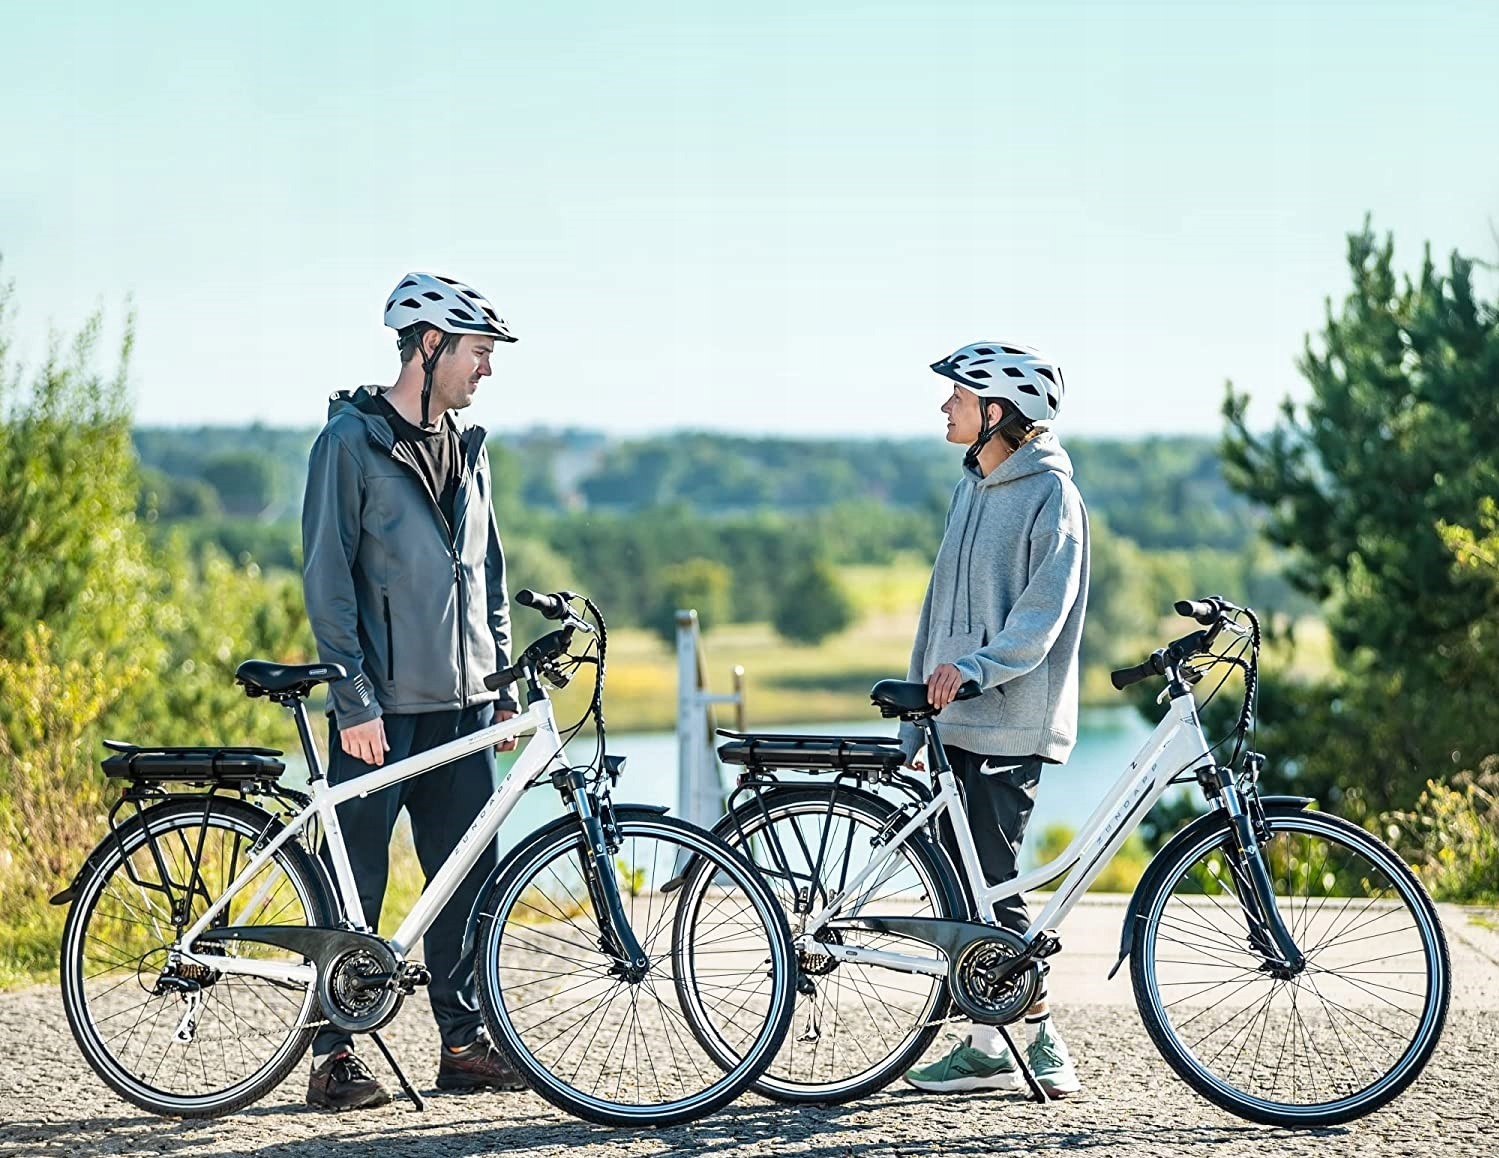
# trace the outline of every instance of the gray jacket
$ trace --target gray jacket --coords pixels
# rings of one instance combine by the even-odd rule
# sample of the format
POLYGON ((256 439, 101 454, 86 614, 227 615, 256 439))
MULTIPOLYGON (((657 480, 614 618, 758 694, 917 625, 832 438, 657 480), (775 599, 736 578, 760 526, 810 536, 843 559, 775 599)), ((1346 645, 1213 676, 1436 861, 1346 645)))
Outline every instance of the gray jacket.
MULTIPOLYGON (((1087 513, 1072 479, 1071 462, 1053 434, 1046 432, 1027 442, 987 477, 968 470, 956 488, 922 610, 907 678, 923 682, 939 664, 953 663, 965 679, 976 679, 987 693, 975 699, 950 704, 938 717, 941 736, 946 743, 981 754, 1064 761, 1077 741, 1079 651, 1088 587, 1089 558, 1087 513)), ((901 733, 908 757, 914 753, 920 734, 907 724, 901 733)))
POLYGON ((327 422, 312 447, 302 518, 305 602, 321 661, 343 664, 349 677, 330 686, 329 707, 342 729, 382 715, 460 709, 489 700, 514 709, 514 698, 485 690, 483 678, 509 663, 510 627, 503 554, 493 512, 485 431, 477 426, 458 428, 462 468, 451 531, 433 494, 393 436, 390 424, 373 408, 374 386, 331 396, 327 422))

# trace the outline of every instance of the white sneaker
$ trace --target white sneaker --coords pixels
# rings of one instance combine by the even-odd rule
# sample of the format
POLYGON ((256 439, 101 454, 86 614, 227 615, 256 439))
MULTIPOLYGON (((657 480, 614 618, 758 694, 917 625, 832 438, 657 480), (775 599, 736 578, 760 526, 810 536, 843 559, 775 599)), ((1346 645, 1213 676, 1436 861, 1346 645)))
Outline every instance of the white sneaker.
POLYGON ((1079 1092, 1082 1087, 1063 1041, 1049 1017, 1038 1025, 1035 1038, 1026 1049, 1028 1064, 1038 1082, 1049 1097, 1060 1098, 1079 1092))

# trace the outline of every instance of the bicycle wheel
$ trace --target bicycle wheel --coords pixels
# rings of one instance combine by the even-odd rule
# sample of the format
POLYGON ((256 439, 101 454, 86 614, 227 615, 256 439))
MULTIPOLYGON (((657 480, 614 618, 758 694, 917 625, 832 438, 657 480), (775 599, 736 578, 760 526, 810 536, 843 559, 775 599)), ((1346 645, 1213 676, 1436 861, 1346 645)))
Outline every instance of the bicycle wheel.
POLYGON ((1274 884, 1279 912, 1307 960, 1303 972, 1278 979, 1247 940, 1247 926, 1228 865, 1237 847, 1230 831, 1220 827, 1184 844, 1145 903, 1133 937, 1131 970, 1136 1000, 1147 1030, 1169 1064, 1199 1093, 1238 1116, 1266 1124, 1309 1127, 1343 1123, 1384 1106, 1414 1080, 1432 1054, 1445 1018, 1451 987, 1447 946, 1434 907, 1419 883, 1393 851, 1354 824, 1317 812, 1276 810, 1267 815, 1271 838, 1261 849, 1274 884))
MULTIPOLYGON (((825 1103, 849 1101, 882 1088, 919 1060, 936 1035, 950 1003, 945 979, 803 952, 799 954, 798 998, 791 1032, 754 1090, 783 1101, 825 1103)), ((870 792, 810 785, 774 789, 744 803, 718 823, 714 831, 749 858, 774 890, 797 936, 806 926, 807 901, 816 912, 884 854, 895 831, 895 806, 870 792)), ((850 919, 868 916, 962 917, 968 910, 947 862, 920 833, 900 845, 839 907, 836 921, 820 936, 837 942, 931 958, 936 952, 923 942, 853 927, 850 919)), ((713 1049, 728 1055, 728 1043, 693 1001, 687 1002, 689 1017, 713 1049)), ((708 895, 684 898, 681 914, 688 926, 708 895)))
MULTIPOLYGON (((172 799, 129 820, 91 855, 92 871, 81 881, 65 925, 60 964, 63 1003, 72 1032, 87 1062, 112 1089, 139 1107, 164 1116, 208 1117, 229 1113, 257 1100, 281 1081, 310 1046, 317 1006, 314 988, 191 966, 169 967, 170 950, 185 930, 244 868, 261 836, 280 827, 268 813, 236 799, 202 797, 172 799)), ((332 925, 331 901, 315 863, 299 843, 287 842, 230 903, 222 924, 332 925)), ((213 946, 213 953, 301 963, 302 957, 271 946, 239 942, 213 946)))
POLYGON ((481 910, 477 944, 477 973, 483 1012, 492 1038, 543 1097, 580 1118, 611 1125, 676 1124, 704 1116, 728 1103, 751 1084, 778 1048, 790 1021, 795 973, 785 921, 774 898, 750 865, 706 831, 653 812, 620 808, 615 811, 619 846, 612 865, 625 915, 649 962, 643 976, 634 977, 601 946, 599 926, 583 874, 585 843, 576 820, 565 816, 537 833, 508 857, 481 910), (689 968, 697 985, 713 990, 713 1006, 736 1026, 736 1056, 725 1063, 698 1044, 676 997, 677 973, 689 968), (712 934, 699 940, 690 957, 674 950, 671 933, 683 890, 671 887, 681 864, 706 864, 712 881, 712 934))

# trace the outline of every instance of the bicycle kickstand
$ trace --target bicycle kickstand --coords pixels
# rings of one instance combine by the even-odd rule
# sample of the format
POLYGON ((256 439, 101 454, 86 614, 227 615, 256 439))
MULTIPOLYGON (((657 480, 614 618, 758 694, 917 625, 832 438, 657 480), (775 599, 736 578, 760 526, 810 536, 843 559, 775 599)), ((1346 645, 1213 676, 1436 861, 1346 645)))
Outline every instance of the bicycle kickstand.
POLYGON ((1001 1025, 997 1027, 1009 1050, 1012 1057, 1018 1066, 1031 1092, 1030 1097, 1035 1102, 1045 1104, 1051 1101, 1031 1069, 1024 1053, 1018 1048, 1007 1025, 1001 1025))
POLYGON ((396 1077, 399 1084, 404 1093, 410 1098, 417 1110, 424 1111, 426 1107, 423 1097, 412 1086, 378 1031, 372 1031, 370 1036, 384 1057, 396 1077))

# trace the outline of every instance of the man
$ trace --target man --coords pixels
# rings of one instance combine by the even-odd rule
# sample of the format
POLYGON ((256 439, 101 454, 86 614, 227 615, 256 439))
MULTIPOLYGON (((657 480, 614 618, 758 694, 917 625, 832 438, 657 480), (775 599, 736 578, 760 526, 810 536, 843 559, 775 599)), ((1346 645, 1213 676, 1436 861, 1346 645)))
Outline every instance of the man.
MULTIPOLYGON (((514 699, 485 690, 482 678, 510 662, 510 630, 502 548, 494 519, 484 429, 460 426, 453 415, 470 404, 498 343, 516 340, 483 295, 451 279, 415 272, 402 279, 385 304, 385 324, 396 330, 401 367, 393 385, 337 393, 330 400, 328 420, 312 448, 303 513, 304 593, 321 661, 342 664, 349 676, 329 688, 329 781, 336 784, 515 715, 514 699)), ((494 789, 495 757, 488 749, 339 807, 340 820, 367 923, 377 927, 387 881, 389 841, 400 809, 408 810, 418 859, 428 880, 437 871, 494 789)), ((519 1089, 524 1085, 482 1033, 472 952, 462 955, 463 930, 477 891, 496 861, 493 846, 486 851, 424 938, 430 1001, 443 1043, 437 1082, 440 1089, 519 1089)), ((326 1026, 315 1039, 308 1104, 338 1110, 386 1104, 390 1097, 353 1051, 348 1036, 326 1026)))
MULTIPOLYGON (((1088 528, 1085 507, 1072 481, 1070 460, 1050 430, 1065 389, 1060 369, 1031 348, 1010 342, 981 342, 964 347, 930 367, 953 383, 942 410, 947 417, 947 442, 969 445, 919 622, 907 679, 927 682, 929 701, 940 710, 944 747, 963 794, 983 873, 991 886, 1016 877, 1018 854, 1044 765, 1064 762, 1077 740, 1078 654, 1088 587, 1088 528), (953 702, 959 687, 975 679, 985 692, 973 700, 953 702)), ((1018 1068, 995 1027, 976 1025, 946 1057, 904 1075, 913 1087, 936 1092, 1024 1088, 1018 1068)), ((1063 1097, 1081 1088, 1065 1046, 1052 1024, 1044 992, 1025 1018, 1030 1032, 1027 1061, 1050 1096, 1063 1097)), ((994 906, 999 923, 1022 935, 1030 925, 1024 902, 1018 896, 994 906)), ((916 728, 906 725, 902 734, 913 767, 921 768, 916 728)), ((961 863, 949 825, 942 834, 956 865, 961 863)))

